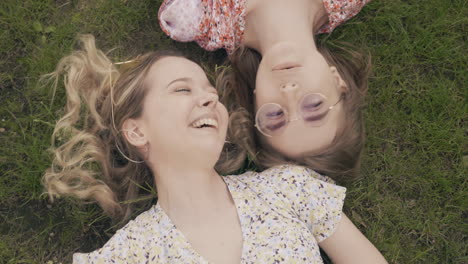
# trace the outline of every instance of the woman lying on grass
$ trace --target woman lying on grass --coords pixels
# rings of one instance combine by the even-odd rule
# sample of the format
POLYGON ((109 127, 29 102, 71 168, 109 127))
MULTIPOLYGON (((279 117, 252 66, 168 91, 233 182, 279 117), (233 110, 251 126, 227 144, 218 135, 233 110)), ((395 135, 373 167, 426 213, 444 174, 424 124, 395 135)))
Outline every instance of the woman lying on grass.
POLYGON ((246 149, 259 167, 265 168, 288 162, 304 165, 337 180, 356 178, 358 173, 364 141, 364 128, 361 111, 366 90, 370 63, 368 58, 349 46, 335 47, 332 52, 316 43, 314 34, 331 32, 334 28, 358 13, 369 0, 230 0, 226 1, 182 0, 165 0, 159 11, 160 28, 174 39, 180 41, 196 41, 203 48, 209 50, 224 48, 228 52, 231 68, 225 71, 217 86, 223 93, 223 100, 231 113, 245 109, 244 115, 236 115, 239 119, 236 123, 250 123, 250 131, 241 135, 239 140, 234 139, 246 149))
POLYGON ((69 195, 88 200, 96 200, 107 213, 117 218, 128 219, 134 207, 128 201, 141 200, 141 186, 149 185, 157 190, 158 202, 121 228, 102 248, 90 253, 76 253, 73 258, 75 263, 320 263, 319 245, 337 263, 386 263, 380 253, 357 229, 341 211, 346 189, 335 185, 313 171, 300 166, 286 165, 274 167, 261 173, 247 172, 241 175, 221 177, 218 172, 228 172, 239 168, 245 158, 245 152, 229 158, 223 150, 229 121, 226 108, 219 102, 216 89, 211 85, 202 69, 195 63, 173 52, 152 52, 137 58, 133 63, 120 71, 101 51, 96 49, 93 36, 82 36, 84 49, 62 59, 52 76, 56 78, 64 74, 67 97, 67 108, 65 114, 57 123, 53 136, 62 142, 53 150, 55 157, 52 165, 43 178, 50 196, 69 195))

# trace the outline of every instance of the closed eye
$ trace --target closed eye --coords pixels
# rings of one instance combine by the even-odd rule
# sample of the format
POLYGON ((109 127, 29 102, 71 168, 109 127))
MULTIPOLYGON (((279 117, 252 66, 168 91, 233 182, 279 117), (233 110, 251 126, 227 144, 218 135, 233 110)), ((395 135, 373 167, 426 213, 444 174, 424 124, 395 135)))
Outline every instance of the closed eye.
POLYGON ((191 92, 191 89, 189 88, 184 88, 186 87, 182 88, 178 88, 174 91, 177 92, 191 92))
POLYGON ((279 122, 275 124, 269 124, 265 126, 268 130, 273 131, 278 129, 282 127, 286 124, 286 121, 282 121, 280 122, 279 122))
POLYGON ((303 109, 309 111, 313 110, 317 110, 322 104, 322 102, 317 102, 319 103, 311 103, 303 106, 303 109))
POLYGON ((283 113, 285 113, 281 110, 277 110, 279 111, 275 111, 266 113, 266 117, 271 118, 275 118, 283 116, 283 113))

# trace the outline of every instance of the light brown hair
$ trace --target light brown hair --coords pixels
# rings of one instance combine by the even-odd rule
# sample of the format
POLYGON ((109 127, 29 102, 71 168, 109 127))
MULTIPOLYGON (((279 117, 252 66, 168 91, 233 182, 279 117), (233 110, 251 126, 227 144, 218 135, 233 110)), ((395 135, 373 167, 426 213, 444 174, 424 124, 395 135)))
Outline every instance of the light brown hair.
POLYGON ((283 155, 261 140, 259 132, 254 128, 254 119, 255 113, 253 92, 255 88, 256 76, 261 59, 261 55, 254 50, 246 47, 241 47, 232 54, 227 62, 229 66, 224 68, 217 80, 217 86, 222 92, 222 102, 226 104, 231 115, 235 116, 232 121, 231 126, 237 127, 237 138, 230 139, 241 146, 248 154, 250 158, 261 170, 278 164, 291 163, 305 166, 339 181, 354 179, 358 175, 360 167, 360 159, 364 144, 364 122, 362 112, 364 105, 364 99, 367 89, 370 70, 370 57, 368 53, 359 52, 357 48, 347 43, 335 43, 332 48, 328 48, 322 43, 318 43, 318 50, 324 57, 330 66, 335 66, 348 88, 343 99, 343 107, 345 115, 345 120, 336 134, 331 144, 319 152, 313 152, 307 153, 296 159, 291 159, 283 155))
MULTIPOLYGON (((83 200, 96 201, 108 215, 120 220, 127 220, 137 206, 141 210, 150 206, 154 197, 147 189, 155 189, 153 173, 136 147, 128 143, 120 131, 124 121, 130 118, 134 119, 142 116, 143 102, 148 90, 145 84, 146 75, 153 64, 164 57, 172 56, 183 57, 179 52, 169 51, 150 52, 120 66, 116 65, 100 50, 96 49, 94 37, 90 35, 84 35, 79 38, 83 48, 61 59, 55 71, 44 77, 54 81, 54 92, 62 75, 67 99, 65 112, 56 124, 52 137, 52 146, 50 150, 53 155, 52 165, 46 172, 43 178, 43 183, 51 199, 64 195, 76 197, 83 200)), ((242 151, 231 147, 224 150, 216 167, 219 172, 225 173, 237 170, 245 157, 242 151)))

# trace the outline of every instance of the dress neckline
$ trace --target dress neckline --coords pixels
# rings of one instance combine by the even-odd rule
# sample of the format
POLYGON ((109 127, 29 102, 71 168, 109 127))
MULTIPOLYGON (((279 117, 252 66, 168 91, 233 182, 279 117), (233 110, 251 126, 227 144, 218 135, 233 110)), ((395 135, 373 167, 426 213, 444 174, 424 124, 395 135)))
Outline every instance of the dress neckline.
MULTIPOLYGON (((243 263, 245 256, 246 240, 247 242, 245 229, 246 227, 244 222, 243 224, 243 218, 241 214, 242 210, 241 205, 239 194, 234 188, 234 187, 229 184, 227 180, 228 176, 220 176, 223 180, 227 187, 235 206, 236 210, 237 217, 239 222, 242 234, 242 247, 241 252, 240 263, 243 263)), ((179 230, 167 213, 164 211, 159 202, 158 201, 154 207, 154 211, 157 215, 158 213, 170 224, 170 228, 175 232, 181 237, 182 237, 184 242, 189 250, 201 260, 207 263, 211 263, 196 250, 192 245, 188 239, 181 230, 179 230)))

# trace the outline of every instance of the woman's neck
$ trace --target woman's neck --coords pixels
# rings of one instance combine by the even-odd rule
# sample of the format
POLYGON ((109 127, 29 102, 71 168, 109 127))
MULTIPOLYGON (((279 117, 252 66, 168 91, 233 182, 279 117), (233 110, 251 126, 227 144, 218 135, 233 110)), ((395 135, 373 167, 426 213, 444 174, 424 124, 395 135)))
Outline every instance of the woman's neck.
POLYGON ((281 42, 295 42, 308 47, 315 46, 313 33, 317 31, 328 19, 322 0, 291 0, 287 1, 281 0, 247 0, 252 2, 247 6, 246 27, 244 34, 243 44, 258 51, 263 54, 272 47, 281 42))
POLYGON ((172 217, 176 217, 179 215, 197 215, 205 210, 211 210, 225 205, 231 201, 229 192, 226 185, 221 177, 213 168, 192 168, 185 166, 168 166, 156 169, 155 178, 158 196, 158 202, 165 212, 172 217))

